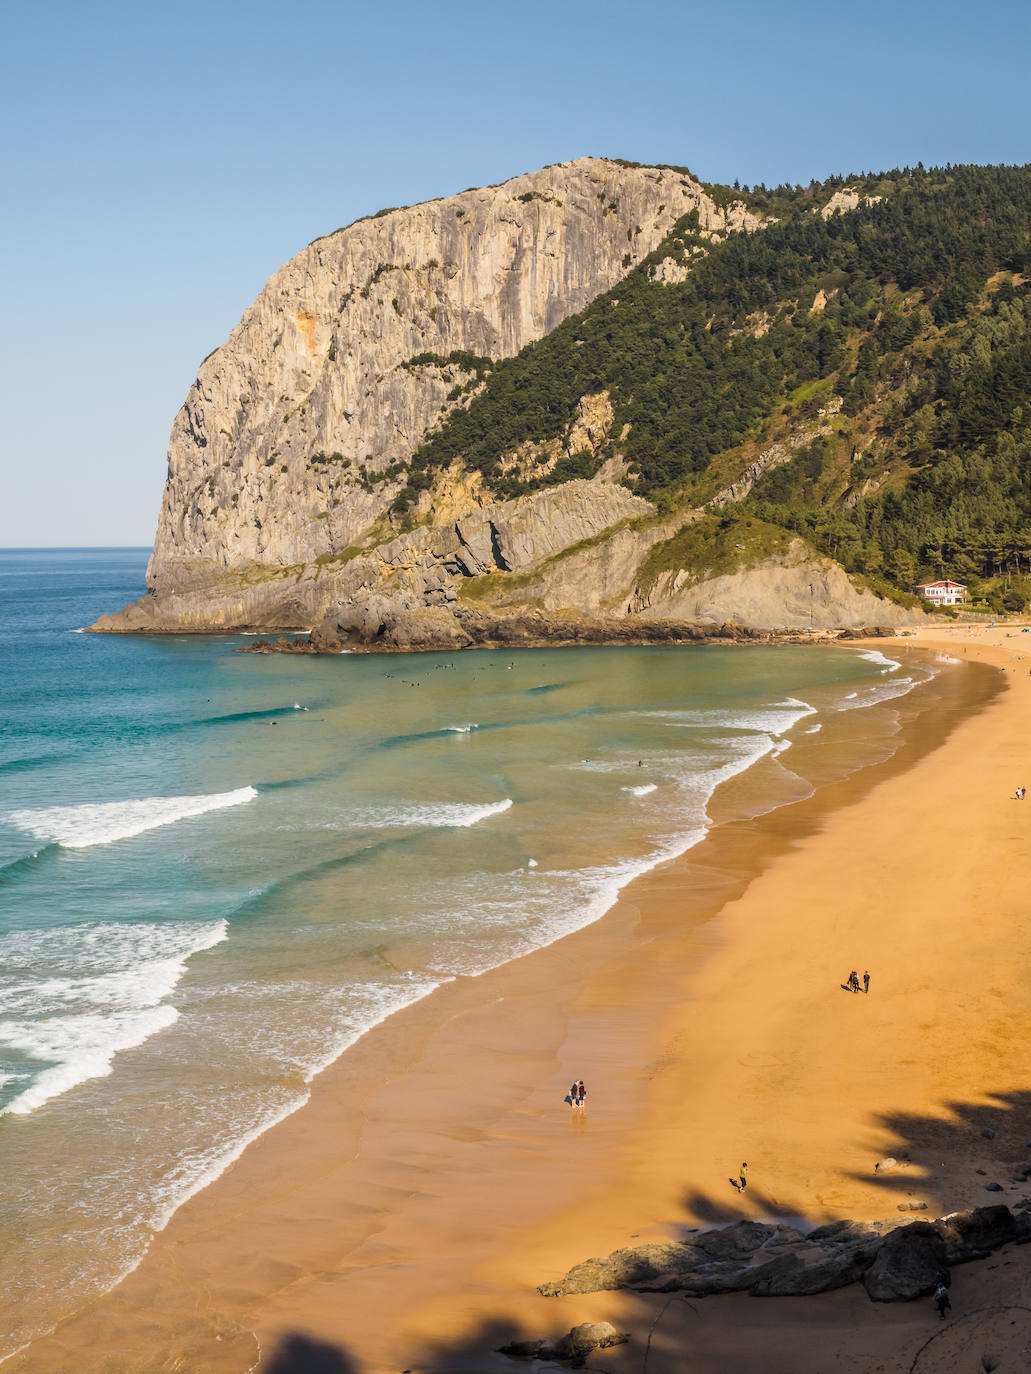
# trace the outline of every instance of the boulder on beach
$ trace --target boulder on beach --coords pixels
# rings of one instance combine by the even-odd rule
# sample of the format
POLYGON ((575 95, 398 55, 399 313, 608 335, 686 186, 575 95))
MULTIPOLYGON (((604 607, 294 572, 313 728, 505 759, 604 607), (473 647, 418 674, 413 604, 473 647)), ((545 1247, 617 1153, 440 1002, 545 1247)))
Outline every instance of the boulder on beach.
POLYGON ((580 1323, 553 1344, 544 1339, 514 1341, 500 1348, 498 1352, 513 1358, 555 1361, 567 1361, 574 1367, 581 1367, 586 1357, 597 1350, 611 1347, 629 1342, 629 1334, 618 1332, 612 1324, 606 1321, 580 1323))
POLYGON ((890 1233, 881 1243, 872 1264, 863 1275, 863 1283, 871 1300, 885 1302, 907 1301, 932 1292, 939 1278, 948 1273, 945 1242, 934 1225, 927 1222, 914 1222, 890 1233))

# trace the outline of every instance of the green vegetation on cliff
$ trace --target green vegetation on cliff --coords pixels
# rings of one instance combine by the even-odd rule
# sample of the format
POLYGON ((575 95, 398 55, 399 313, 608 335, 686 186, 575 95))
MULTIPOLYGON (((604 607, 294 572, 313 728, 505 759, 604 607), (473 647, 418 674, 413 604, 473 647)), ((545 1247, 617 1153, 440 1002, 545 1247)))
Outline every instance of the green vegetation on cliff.
POLYGON ((664 573, 690 569, 700 577, 725 575, 787 553, 792 538, 785 529, 748 518, 741 519, 730 516, 705 515, 685 523, 676 534, 652 548, 638 571, 637 584, 642 593, 649 591, 664 573))
POLYGON ((762 476, 740 513, 775 527, 797 531, 851 570, 907 588, 920 574, 948 572, 965 580, 1031 570, 1031 293, 1024 274, 1031 269, 1031 168, 952 167, 898 171, 803 188, 711 188, 723 204, 737 198, 778 222, 715 243, 701 232, 696 212, 681 220, 664 243, 610 291, 516 356, 475 372, 476 390, 416 452, 394 510, 404 512, 437 471, 458 458, 500 496, 513 496, 574 476, 591 476, 604 458, 616 453, 628 463, 628 483, 667 510, 706 501, 717 489, 716 473, 738 475, 765 445, 814 433, 794 456, 762 476), (613 437, 595 453, 573 453, 539 474, 509 460, 521 446, 565 440, 582 397, 608 391, 614 410, 613 437), (816 210, 845 185, 877 201, 825 218, 816 210), (664 259, 691 266, 687 280, 666 284, 652 276, 664 259))

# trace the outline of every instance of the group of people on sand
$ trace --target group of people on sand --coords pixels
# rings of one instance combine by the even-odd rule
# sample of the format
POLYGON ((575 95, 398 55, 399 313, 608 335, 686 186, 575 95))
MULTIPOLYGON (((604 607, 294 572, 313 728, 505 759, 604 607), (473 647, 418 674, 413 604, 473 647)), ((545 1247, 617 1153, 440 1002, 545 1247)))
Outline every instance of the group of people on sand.
POLYGON ((583 1080, 573 1082, 569 1092, 568 1099, 571 1106, 575 1107, 584 1108, 587 1092, 583 1080))
MULTIPOLYGON (((846 985, 849 990, 855 993, 860 992, 860 980, 857 971, 853 970, 850 974, 846 985)), ((865 994, 869 993, 870 975, 868 971, 864 971, 862 978, 862 989, 865 994)))

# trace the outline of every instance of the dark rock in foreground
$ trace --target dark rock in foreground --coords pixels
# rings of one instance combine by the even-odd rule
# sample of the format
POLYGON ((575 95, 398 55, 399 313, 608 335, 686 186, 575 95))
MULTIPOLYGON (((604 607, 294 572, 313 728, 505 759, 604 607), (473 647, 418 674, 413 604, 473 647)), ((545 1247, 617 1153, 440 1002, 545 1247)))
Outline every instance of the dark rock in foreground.
POLYGON ((582 1367, 586 1356, 596 1350, 603 1349, 626 1343, 629 1339, 629 1334, 619 1333, 609 1322, 585 1322, 573 1328, 553 1345, 546 1340, 518 1340, 500 1348, 498 1352, 516 1358, 567 1361, 574 1367, 582 1367))
POLYGON ((884 1302, 907 1301, 932 1292, 939 1277, 947 1277, 946 1246, 935 1225, 927 1222, 916 1222, 889 1232, 877 1249, 873 1262, 862 1275, 863 1284, 871 1300, 884 1302))
POLYGON ((861 1280, 874 1301, 907 1301, 932 1291, 939 1274, 948 1273, 948 1266, 983 1257, 1009 1242, 1031 1242, 1031 1216, 997 1205, 956 1213, 932 1222, 914 1222, 899 1226, 890 1221, 861 1222, 841 1221, 804 1234, 786 1225, 745 1221, 694 1236, 687 1242, 631 1247, 577 1265, 559 1281, 538 1286, 542 1296, 560 1296, 619 1289, 647 1292, 682 1292, 691 1297, 747 1290, 753 1296, 799 1296, 828 1291, 861 1280))

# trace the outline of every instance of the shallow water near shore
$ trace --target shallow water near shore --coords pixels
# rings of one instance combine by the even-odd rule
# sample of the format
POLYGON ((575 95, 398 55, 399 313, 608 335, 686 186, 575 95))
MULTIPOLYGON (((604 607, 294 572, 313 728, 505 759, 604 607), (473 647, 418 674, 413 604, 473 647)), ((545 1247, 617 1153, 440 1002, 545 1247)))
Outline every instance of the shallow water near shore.
POLYGON ((475 976, 599 918, 630 879, 691 846, 719 819, 756 815, 893 751, 911 690, 930 676, 890 643, 885 654, 841 648, 629 648, 310 658, 234 655, 232 638, 96 638, 73 631, 141 591, 145 552, 0 554, 0 683, 6 708, 0 759, 0 1126, 0 1285, 8 1298, 0 1358, 130 1268, 178 1205, 222 1171, 250 1139, 305 1102, 311 1078, 385 1017, 453 978, 475 976))

